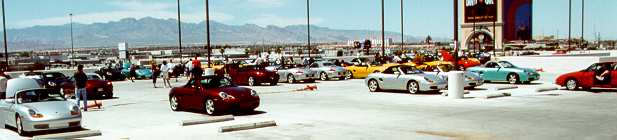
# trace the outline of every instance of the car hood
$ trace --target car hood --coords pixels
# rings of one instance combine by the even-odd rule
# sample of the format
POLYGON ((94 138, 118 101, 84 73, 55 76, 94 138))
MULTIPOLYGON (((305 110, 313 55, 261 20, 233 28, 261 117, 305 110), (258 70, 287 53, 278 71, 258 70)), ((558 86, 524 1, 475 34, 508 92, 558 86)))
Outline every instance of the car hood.
POLYGON ((88 80, 87 82, 87 86, 102 87, 106 86, 107 85, 107 81, 101 80, 88 80))
POLYGON ((221 92, 224 92, 237 98, 243 98, 241 97, 251 96, 251 91, 252 89, 241 87, 226 87, 221 89, 221 92))
POLYGON ((21 104, 21 105, 30 109, 34 109, 36 111, 41 114, 54 114, 59 113, 70 112, 73 106, 75 106, 74 104, 68 101, 51 101, 47 102, 43 102, 29 103, 21 104))

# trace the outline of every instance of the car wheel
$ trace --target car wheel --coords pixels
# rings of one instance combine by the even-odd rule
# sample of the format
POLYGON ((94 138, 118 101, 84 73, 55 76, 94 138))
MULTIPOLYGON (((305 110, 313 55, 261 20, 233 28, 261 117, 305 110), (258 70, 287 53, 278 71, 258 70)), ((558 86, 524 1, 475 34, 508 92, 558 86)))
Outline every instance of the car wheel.
POLYGON ((215 107, 214 101, 211 99, 207 99, 204 103, 204 109, 208 115, 216 115, 217 111, 215 107))
POLYGON ((347 71, 345 77, 345 79, 352 79, 353 77, 353 73, 351 71, 347 71))
POLYGON ((369 80, 368 85, 369 90, 372 92, 376 92, 380 90, 379 85, 377 81, 378 80, 371 79, 373 80, 369 80))
POLYGON ((172 111, 179 111, 180 109, 179 110, 179 105, 178 100, 176 96, 171 96, 169 102, 170 100, 170 107, 172 111))
POLYGON ((23 130, 23 122, 20 116, 18 114, 16 117, 16 129, 18 130, 16 130, 19 135, 21 136, 25 136, 27 133, 27 132, 23 130))
POLYGON ((407 85, 409 93, 413 94, 417 94, 419 91, 419 84, 415 81, 411 81, 408 83, 408 87, 407 85))
POLYGON ((568 81, 567 79, 566 86, 565 84, 567 90, 576 90, 578 87, 578 82, 574 79, 569 79, 568 81))
POLYGON ((329 79, 326 73, 324 72, 323 71, 320 75, 320 80, 325 81, 329 79))
POLYGON ((255 86, 256 84, 255 83, 255 79, 253 77, 249 77, 248 80, 248 85, 251 86, 255 86))
POLYGON ((289 84, 293 84, 295 81, 295 77, 294 79, 293 75, 289 74, 287 77, 287 81, 289 84))
POLYGON ((275 86, 279 83, 276 81, 272 81, 270 84, 270 86, 275 86))
POLYGON ((519 76, 516 74, 512 73, 507 76, 509 78, 507 79, 510 84, 515 84, 520 83, 519 76))

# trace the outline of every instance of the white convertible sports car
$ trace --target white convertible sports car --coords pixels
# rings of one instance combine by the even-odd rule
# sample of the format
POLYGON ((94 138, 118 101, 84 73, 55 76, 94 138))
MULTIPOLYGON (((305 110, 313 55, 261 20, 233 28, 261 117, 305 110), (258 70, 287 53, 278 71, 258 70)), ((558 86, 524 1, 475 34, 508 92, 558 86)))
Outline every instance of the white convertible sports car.
POLYGON ((447 85, 446 81, 433 74, 427 74, 416 68, 411 66, 401 65, 397 65, 388 67, 387 69, 380 73, 374 73, 369 75, 365 80, 365 82, 368 86, 370 91, 374 92, 382 90, 406 90, 413 94, 429 91, 437 91, 441 90, 446 89, 447 85))

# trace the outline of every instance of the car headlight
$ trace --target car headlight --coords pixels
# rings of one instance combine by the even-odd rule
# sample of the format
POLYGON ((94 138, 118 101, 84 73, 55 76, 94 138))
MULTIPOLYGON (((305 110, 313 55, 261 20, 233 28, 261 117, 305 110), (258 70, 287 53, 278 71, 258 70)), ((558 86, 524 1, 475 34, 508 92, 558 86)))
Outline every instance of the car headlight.
POLYGON ((467 80, 471 80, 472 81, 476 79, 475 77, 471 76, 465 76, 467 80))
POLYGON ((253 90, 251 90, 251 96, 258 97, 259 95, 258 96, 257 91, 253 90))
POLYGON ((77 106, 73 106, 71 112, 69 113, 73 116, 78 115, 81 113, 79 107, 77 106))
POLYGON ((434 81, 427 77, 424 77, 425 80, 430 83, 433 83, 434 81))
POLYGON ((51 86, 55 86, 57 85, 53 82, 48 82, 48 85, 51 86))
POLYGON ((33 109, 29 109, 28 112, 31 117, 36 118, 43 118, 43 115, 38 113, 33 109))
POLYGON ((228 94, 224 92, 220 92, 219 95, 222 99, 233 99, 236 97, 232 97, 234 96, 228 94))

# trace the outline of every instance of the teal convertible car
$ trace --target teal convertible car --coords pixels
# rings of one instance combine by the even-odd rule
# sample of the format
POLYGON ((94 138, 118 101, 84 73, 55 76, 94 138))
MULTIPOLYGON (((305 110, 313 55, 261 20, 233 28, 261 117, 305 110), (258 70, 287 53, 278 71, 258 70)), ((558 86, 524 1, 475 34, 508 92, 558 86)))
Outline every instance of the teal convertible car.
POLYGON ((485 64, 481 66, 469 68, 466 70, 479 74, 486 82, 495 81, 506 81, 512 84, 523 83, 530 83, 533 81, 540 79, 540 75, 535 69, 527 68, 521 68, 514 65, 509 62, 505 61, 490 61, 485 64))

